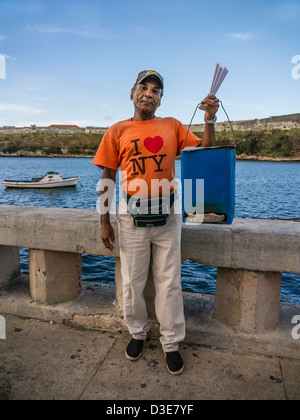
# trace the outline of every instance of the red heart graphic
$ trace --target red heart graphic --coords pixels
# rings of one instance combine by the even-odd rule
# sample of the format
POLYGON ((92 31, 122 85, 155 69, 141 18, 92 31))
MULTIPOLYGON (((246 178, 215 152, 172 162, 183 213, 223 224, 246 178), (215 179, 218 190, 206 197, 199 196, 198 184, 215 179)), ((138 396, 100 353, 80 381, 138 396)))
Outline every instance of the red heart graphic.
POLYGON ((154 138, 150 137, 145 138, 144 141, 144 145, 148 151, 155 154, 160 151, 164 143, 163 139, 159 136, 155 136, 154 138))

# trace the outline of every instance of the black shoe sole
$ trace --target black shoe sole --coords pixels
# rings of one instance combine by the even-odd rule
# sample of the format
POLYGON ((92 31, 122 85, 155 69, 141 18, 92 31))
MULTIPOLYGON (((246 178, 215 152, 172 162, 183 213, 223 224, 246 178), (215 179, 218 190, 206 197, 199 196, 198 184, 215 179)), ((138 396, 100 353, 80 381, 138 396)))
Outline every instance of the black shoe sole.
MULTIPOLYGON (((178 375, 182 374, 184 370, 184 364, 181 369, 177 371, 171 371, 168 366, 167 360, 166 361, 166 367, 167 369, 170 374, 175 376, 178 375)), ((167 359, 166 353, 165 354, 165 359, 167 359)))
POLYGON ((167 363, 166 366, 169 373, 175 376, 178 375, 182 374, 184 370, 184 365, 180 370, 176 371, 172 371, 169 369, 167 363))
POLYGON ((133 361, 137 361, 140 357, 142 353, 142 352, 136 357, 135 358, 131 356, 128 355, 125 349, 125 355, 128 360, 133 361))

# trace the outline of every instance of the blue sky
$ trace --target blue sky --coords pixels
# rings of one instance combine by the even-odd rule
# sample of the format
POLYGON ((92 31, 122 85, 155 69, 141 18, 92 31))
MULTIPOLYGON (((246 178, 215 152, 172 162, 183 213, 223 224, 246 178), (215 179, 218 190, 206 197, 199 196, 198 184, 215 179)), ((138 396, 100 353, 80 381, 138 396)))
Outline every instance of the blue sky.
MULTIPOLYGON (((165 93, 157 116, 173 116, 187 125, 196 106, 209 92, 214 65, 218 62, 230 70, 217 95, 222 101, 232 121, 289 114, 299 112, 300 70, 293 70, 297 77, 292 78, 293 57, 300 55, 300 1, 256 0, 216 0, 212 1, 192 0, 153 0, 149 2, 135 0, 0 0, 0 56, 5 57, 6 69, 5 79, 0 79, 0 126, 6 125, 27 126, 31 124, 42 126, 53 124, 76 124, 80 126, 109 126, 118 121, 132 117, 133 106, 130 100, 130 90, 139 71, 146 69, 155 69, 161 73, 165 81, 165 93)), ((198 111, 194 123, 203 122, 203 111, 198 111)), ((224 112, 219 110, 218 121, 226 120, 224 112)))

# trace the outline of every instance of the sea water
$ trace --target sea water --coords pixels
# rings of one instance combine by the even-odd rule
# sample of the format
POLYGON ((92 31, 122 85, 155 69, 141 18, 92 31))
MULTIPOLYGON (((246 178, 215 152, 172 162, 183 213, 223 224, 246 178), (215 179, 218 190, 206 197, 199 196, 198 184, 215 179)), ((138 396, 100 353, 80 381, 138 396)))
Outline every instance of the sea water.
MULTIPOLYGON (((40 158, 0 157, 0 205, 36 206, 87 209, 95 209, 98 195, 96 190, 97 184, 101 177, 102 171, 93 165, 91 158, 40 158), (63 177, 80 176, 80 181, 76 188, 40 190, 29 190, 5 189, 2 183, 3 179, 29 179, 43 175, 49 171, 59 171, 63 177)), ((266 219, 270 216, 289 218, 300 217, 300 163, 296 162, 236 161, 236 200, 235 217, 242 218, 253 218, 266 219)), ((182 283, 184 291, 207 293, 214 294, 216 285, 216 267, 205 266, 191 261, 185 261, 182 265, 182 283)), ((83 280, 110 283, 114 282, 114 258, 88 255, 83 254, 83 265, 82 270, 83 280)), ((300 304, 300 276, 292 273, 283 273, 281 301, 300 304)), ((28 250, 21 248, 20 252, 21 260, 21 271, 28 272, 29 268, 28 255, 28 250)), ((176 178, 180 180, 180 160, 175 161, 176 178)))

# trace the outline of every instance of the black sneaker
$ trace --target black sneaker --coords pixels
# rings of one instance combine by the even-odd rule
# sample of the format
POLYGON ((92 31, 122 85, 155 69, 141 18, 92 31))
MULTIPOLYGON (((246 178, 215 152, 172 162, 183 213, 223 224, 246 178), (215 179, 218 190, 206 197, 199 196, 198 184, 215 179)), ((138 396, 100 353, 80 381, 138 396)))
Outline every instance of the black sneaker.
POLYGON ((167 352, 165 353, 167 370, 173 375, 178 375, 182 373, 184 369, 184 364, 181 356, 178 351, 174 351, 172 352, 167 352))
POLYGON ((133 338, 132 338, 125 351, 125 355, 127 359, 133 361, 138 360, 141 355, 143 346, 144 340, 137 340, 133 338))

